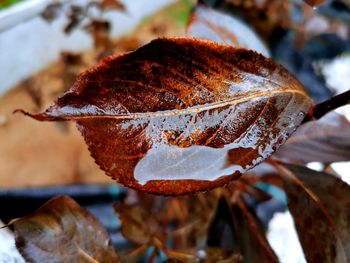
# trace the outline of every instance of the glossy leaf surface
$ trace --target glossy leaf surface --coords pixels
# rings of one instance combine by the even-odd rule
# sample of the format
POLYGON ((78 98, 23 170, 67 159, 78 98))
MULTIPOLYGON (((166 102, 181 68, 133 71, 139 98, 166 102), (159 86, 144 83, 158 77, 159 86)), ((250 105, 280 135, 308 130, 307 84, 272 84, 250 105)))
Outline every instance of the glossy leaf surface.
POLYGON ((38 120, 54 121, 65 120, 75 120, 87 143, 91 154, 102 169, 120 183, 133 188, 159 194, 174 195, 206 190, 223 185, 236 178, 243 172, 270 156, 288 137, 296 128, 313 105, 300 83, 282 67, 272 61, 252 51, 221 45, 206 41, 182 38, 157 39, 132 53, 106 58, 95 67, 80 75, 71 89, 44 113, 35 115, 27 114, 38 120))
POLYGON ((287 171, 303 183, 297 185, 294 180, 284 178, 285 188, 288 198, 288 205, 293 216, 298 234, 306 257, 307 261, 311 263, 322 262, 334 262, 341 263, 350 262, 350 232, 348 231, 350 228, 350 186, 338 178, 330 174, 314 171, 304 167, 292 165, 286 165, 287 171))
POLYGON ((50 200, 46 203, 33 214, 14 221, 13 225, 15 231, 16 245, 24 258, 30 262, 107 262, 120 262, 110 240, 108 234, 101 224, 91 215, 74 201, 66 196, 61 196, 50 200))
POLYGON ((318 162, 329 163, 343 161, 348 161, 350 157, 350 122, 346 117, 333 111, 318 120, 308 122, 300 126, 298 129, 278 151, 274 156, 274 158, 285 160, 290 160, 299 161, 303 163, 312 162, 318 162))
POLYGON ((199 38, 208 40, 223 44, 250 49, 259 52, 265 56, 269 56, 269 52, 265 45, 255 32, 247 25, 243 22, 229 15, 215 10, 203 4, 198 4, 194 10, 187 28, 187 35, 191 37, 199 38))

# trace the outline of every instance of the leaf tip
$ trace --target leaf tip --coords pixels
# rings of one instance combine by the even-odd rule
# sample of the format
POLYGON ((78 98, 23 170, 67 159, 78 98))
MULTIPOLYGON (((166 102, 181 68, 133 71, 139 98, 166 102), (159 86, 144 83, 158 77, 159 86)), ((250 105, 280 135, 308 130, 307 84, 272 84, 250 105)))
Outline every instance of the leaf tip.
POLYGON ((19 113, 37 120, 42 121, 48 119, 42 114, 33 114, 22 109, 15 109, 13 112, 13 114, 15 114, 19 113))
POLYGON ((52 115, 51 108, 50 108, 44 112, 35 114, 33 114, 22 109, 15 109, 13 112, 13 114, 15 114, 19 113, 34 119, 38 121, 63 121, 67 119, 66 116, 57 116, 53 114, 52 115))

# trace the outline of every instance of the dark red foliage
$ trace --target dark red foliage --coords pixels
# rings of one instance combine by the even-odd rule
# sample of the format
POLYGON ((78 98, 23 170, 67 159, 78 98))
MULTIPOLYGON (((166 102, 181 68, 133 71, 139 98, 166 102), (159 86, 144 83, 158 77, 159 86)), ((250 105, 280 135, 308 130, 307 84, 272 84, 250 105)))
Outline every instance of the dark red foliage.
POLYGON ((283 168, 285 188, 288 198, 288 205, 294 219, 296 227, 307 261, 311 263, 324 262, 350 262, 349 248, 350 244, 350 233, 348 230, 350 226, 350 186, 338 178, 330 174, 314 171, 304 167, 292 165, 285 165, 286 168, 283 168))
POLYGON ((80 75, 71 89, 43 114, 26 114, 38 120, 45 121, 75 120, 97 164, 118 182, 130 187, 149 192, 167 195, 176 195, 206 190, 223 185, 236 178, 243 172, 270 156, 288 137, 302 121, 306 113, 310 111, 313 105, 300 83, 280 65, 252 51, 221 45, 206 41, 182 38, 156 40, 132 53, 107 58, 93 68, 80 75))

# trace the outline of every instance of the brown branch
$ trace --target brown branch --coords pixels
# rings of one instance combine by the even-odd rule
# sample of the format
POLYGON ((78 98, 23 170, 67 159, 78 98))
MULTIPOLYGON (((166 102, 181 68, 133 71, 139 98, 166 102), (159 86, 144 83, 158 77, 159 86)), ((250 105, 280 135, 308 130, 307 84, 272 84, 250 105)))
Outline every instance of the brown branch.
POLYGON ((329 112, 335 109, 345 105, 350 104, 350 90, 333 97, 330 99, 315 106, 312 113, 312 117, 315 119, 319 119, 329 112))

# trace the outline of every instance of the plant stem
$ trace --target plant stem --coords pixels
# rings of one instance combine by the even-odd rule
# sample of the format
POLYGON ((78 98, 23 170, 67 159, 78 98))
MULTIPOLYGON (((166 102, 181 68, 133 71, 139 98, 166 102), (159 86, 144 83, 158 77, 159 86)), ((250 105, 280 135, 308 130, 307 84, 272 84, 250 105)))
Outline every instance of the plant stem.
POLYGON ((350 103, 350 90, 333 97, 330 99, 321 103, 316 105, 313 110, 312 115, 313 119, 319 119, 329 112, 339 107, 346 105, 350 103))

